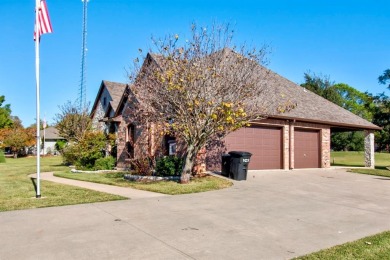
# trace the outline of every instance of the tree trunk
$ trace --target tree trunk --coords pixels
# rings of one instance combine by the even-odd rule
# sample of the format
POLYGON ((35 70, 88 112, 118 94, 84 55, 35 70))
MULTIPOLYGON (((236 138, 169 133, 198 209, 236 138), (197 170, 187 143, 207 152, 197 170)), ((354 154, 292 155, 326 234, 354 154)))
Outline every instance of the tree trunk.
POLYGON ((190 182, 190 178, 192 173, 192 169, 194 164, 195 157, 196 155, 195 148, 193 145, 189 145, 189 146, 187 149, 187 153, 185 157, 185 160, 183 168, 181 175, 180 182, 182 184, 187 184, 190 182))

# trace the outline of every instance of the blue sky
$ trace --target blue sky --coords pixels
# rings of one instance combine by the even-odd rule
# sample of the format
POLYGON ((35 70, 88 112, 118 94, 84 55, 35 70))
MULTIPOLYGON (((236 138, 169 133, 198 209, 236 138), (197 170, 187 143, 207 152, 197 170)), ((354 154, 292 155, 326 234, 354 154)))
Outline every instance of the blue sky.
MULTIPOLYGON (((245 42, 255 46, 270 45, 272 53, 268 57, 270 61, 269 68, 296 83, 303 83, 303 73, 310 71, 317 74, 328 75, 335 82, 348 84, 360 90, 376 94, 385 91, 385 85, 378 85, 377 78, 386 69, 390 67, 390 1, 384 0, 369 1, 357 0, 329 0, 305 1, 307 0, 242 1, 183 1, 172 0, 148 1, 114 0, 89 0, 88 9, 87 100, 93 103, 102 79, 126 83, 126 69, 137 55, 139 47, 146 50, 151 46, 151 36, 162 37, 167 34, 179 34, 181 38, 188 35, 190 24, 194 22, 201 26, 210 26, 213 21, 235 24, 235 43, 239 44, 245 42)), ((43 35, 41 39, 41 116, 45 115, 49 124, 54 122, 53 118, 59 110, 58 106, 77 99, 80 77, 82 10, 82 0, 46 0, 50 14, 54 33, 43 35)), ((33 32, 35 0, 0 0, 0 28, 2 33, 0 44, 0 95, 5 95, 7 103, 11 104, 12 114, 18 116, 25 126, 35 123, 36 114, 35 89, 35 55, 32 37, 33 32)))

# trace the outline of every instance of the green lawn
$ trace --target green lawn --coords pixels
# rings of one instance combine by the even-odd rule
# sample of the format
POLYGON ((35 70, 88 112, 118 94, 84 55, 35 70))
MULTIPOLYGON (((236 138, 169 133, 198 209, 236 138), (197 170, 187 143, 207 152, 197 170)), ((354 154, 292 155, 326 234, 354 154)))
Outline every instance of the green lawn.
MULTIPOLYGON (((331 152, 331 159, 332 165, 337 166, 358 166, 364 167, 364 152, 331 152)), ((390 167, 390 153, 375 153, 375 169, 351 169, 348 171, 362 174, 377 175, 377 176, 390 177, 390 171, 386 167, 390 167)))
MULTIPOLYGON (((45 207, 68 205, 86 203, 99 202, 124 199, 123 197, 95 191, 41 180, 41 192, 42 198, 38 199, 35 198, 36 194, 34 187, 33 180, 27 176, 36 172, 36 157, 23 158, 13 159, 7 158, 5 163, 0 163, 0 211, 4 211, 26 209, 45 207)), ((45 157, 41 159, 41 172, 56 171, 64 171, 69 168, 61 165, 62 157, 45 157)))
MULTIPOLYGON (((349 166, 364 167, 364 152, 331 152, 331 165, 334 166, 349 166)), ((390 153, 375 153, 375 164, 376 168, 383 168, 387 166, 390 166, 390 153)))
POLYGON ((99 183, 112 185, 124 187, 129 187, 137 189, 156 192, 160 193, 173 195, 193 193, 202 192, 221 189, 224 188, 229 187, 233 184, 231 181, 217 177, 209 176, 198 178, 193 179, 189 184, 180 184, 176 182, 172 181, 149 182, 149 183, 136 182, 124 180, 124 173, 72 173, 68 171, 63 171, 65 172, 56 173, 55 176, 60 177, 80 180, 99 183))
POLYGON ((374 260, 379 259, 390 259, 390 231, 389 231, 360 239, 356 241, 350 242, 327 249, 322 250, 308 255, 296 258, 294 259, 311 260, 317 259, 325 260, 344 259, 348 260, 363 259, 370 259, 374 260))

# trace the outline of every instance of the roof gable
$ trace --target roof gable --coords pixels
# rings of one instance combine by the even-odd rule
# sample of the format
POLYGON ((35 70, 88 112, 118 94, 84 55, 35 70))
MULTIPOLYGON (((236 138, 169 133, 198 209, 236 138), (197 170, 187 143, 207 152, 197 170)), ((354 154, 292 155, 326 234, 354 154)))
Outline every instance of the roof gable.
MULTIPOLYGON (((114 111, 116 111, 118 105, 123 95, 126 88, 127 84, 120 83, 103 80, 101 84, 97 95, 91 110, 90 117, 93 118, 97 108, 97 107, 105 88, 107 90, 110 96, 111 100, 107 100, 108 104, 107 109, 111 106, 114 111)), ((107 111, 106 112, 105 110, 105 115, 107 112, 107 111)))

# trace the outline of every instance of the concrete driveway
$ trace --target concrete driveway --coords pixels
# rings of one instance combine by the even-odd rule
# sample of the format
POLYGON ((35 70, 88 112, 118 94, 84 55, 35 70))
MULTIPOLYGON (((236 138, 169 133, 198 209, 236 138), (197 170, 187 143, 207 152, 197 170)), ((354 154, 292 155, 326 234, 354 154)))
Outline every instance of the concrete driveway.
POLYGON ((308 170, 251 172, 247 181, 237 182, 229 189, 198 194, 142 199, 8 212, 0 213, 0 259, 209 259, 287 259, 339 244, 390 229, 390 179, 380 177, 347 173, 340 169, 330 170, 308 170))

